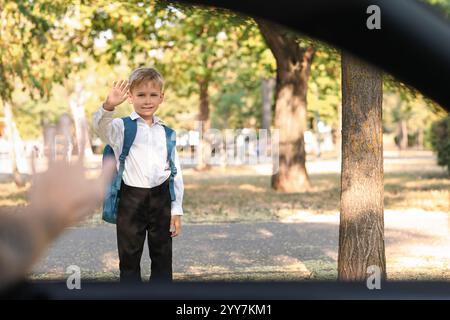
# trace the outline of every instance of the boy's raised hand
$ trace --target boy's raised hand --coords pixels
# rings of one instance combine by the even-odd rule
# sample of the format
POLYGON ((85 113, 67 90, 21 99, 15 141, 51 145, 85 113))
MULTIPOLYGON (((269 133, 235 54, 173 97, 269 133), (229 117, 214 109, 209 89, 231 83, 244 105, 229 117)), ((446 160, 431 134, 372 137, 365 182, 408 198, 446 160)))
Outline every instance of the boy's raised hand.
POLYGON ((113 83, 113 87, 110 91, 108 95, 106 100, 103 105, 104 108, 109 111, 113 111, 116 106, 121 104, 122 102, 126 100, 129 88, 127 80, 121 80, 119 81, 114 81, 113 83))

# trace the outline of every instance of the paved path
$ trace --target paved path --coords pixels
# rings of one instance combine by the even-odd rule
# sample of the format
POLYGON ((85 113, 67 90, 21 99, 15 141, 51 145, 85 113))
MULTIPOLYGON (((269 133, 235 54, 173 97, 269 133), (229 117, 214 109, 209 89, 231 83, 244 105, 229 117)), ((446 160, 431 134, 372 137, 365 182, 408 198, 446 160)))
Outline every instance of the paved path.
MULTIPOLYGON (((254 279, 284 275, 289 278, 325 277, 333 279, 336 275, 339 214, 323 215, 315 215, 299 212, 298 215, 285 222, 242 223, 222 224, 197 224, 185 225, 181 236, 174 240, 174 279, 221 279, 225 277, 233 279, 254 279)), ((450 261, 450 244, 448 215, 444 212, 427 212, 418 210, 400 211, 385 211, 386 238, 386 252, 389 272, 394 276, 405 275, 412 277, 420 276, 430 272, 437 276, 448 277, 450 261)), ((89 277, 118 278, 118 264, 115 229, 111 224, 101 226, 70 229, 51 247, 44 258, 35 266, 33 277, 65 277, 65 270, 70 265, 78 265, 83 273, 89 277)), ((148 276, 150 263, 146 245, 141 263, 143 275, 148 276)))

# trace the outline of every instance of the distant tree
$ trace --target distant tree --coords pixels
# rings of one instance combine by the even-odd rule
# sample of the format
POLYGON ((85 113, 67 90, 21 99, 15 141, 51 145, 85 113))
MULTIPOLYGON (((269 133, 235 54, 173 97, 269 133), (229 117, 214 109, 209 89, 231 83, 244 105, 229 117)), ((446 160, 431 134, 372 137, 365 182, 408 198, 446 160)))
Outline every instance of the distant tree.
POLYGON ((276 88, 276 103, 274 121, 275 128, 279 129, 280 135, 279 160, 279 169, 272 177, 272 189, 289 192, 307 190, 310 186, 309 178, 305 167, 306 159, 304 133, 307 128, 307 91, 312 61, 315 53, 315 48, 310 45, 300 45, 297 41, 297 36, 288 33, 284 30, 270 22, 259 19, 255 19, 268 46, 274 55, 277 65, 276 88))

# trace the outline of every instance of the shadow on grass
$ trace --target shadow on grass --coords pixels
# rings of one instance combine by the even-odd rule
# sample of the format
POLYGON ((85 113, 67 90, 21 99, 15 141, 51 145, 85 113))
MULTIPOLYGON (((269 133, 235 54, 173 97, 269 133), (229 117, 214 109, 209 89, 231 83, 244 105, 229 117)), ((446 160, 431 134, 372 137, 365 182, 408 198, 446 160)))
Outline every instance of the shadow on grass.
MULTIPOLYGON (((200 177, 190 176, 185 179, 186 188, 184 202, 184 207, 190 222, 211 221, 246 221, 254 219, 271 220, 277 220, 282 215, 288 215, 297 211, 307 210, 319 213, 339 210, 340 192, 340 175, 334 173, 310 174, 312 189, 306 192, 290 193, 276 192, 270 188, 270 176, 248 175, 232 176, 200 177)), ((443 210, 448 204, 448 199, 441 192, 445 192, 449 189, 450 181, 444 173, 432 173, 415 172, 411 173, 385 173, 385 207, 406 208, 413 206, 427 210, 443 210), (435 205, 425 202, 421 203, 419 198, 428 199, 433 199, 435 205), (420 197, 410 192, 421 192, 420 197)))
POLYGON ((237 221, 246 221, 245 215, 249 215, 265 219, 276 219, 280 210, 299 210, 303 209, 318 210, 333 210, 337 208, 339 203, 339 189, 338 184, 339 176, 334 174, 322 174, 311 177, 313 187, 308 192, 283 193, 270 189, 270 176, 247 175, 209 178, 189 177, 185 179, 186 187, 184 201, 185 211, 199 216, 206 219, 212 215, 222 216, 226 219, 232 218, 237 221))
POLYGON ((397 208, 401 209, 412 208, 419 208, 424 210, 437 211, 446 211, 450 210, 450 199, 449 197, 450 181, 446 173, 434 172, 418 172, 398 173, 392 173, 386 174, 385 181, 384 203, 386 208, 397 208))

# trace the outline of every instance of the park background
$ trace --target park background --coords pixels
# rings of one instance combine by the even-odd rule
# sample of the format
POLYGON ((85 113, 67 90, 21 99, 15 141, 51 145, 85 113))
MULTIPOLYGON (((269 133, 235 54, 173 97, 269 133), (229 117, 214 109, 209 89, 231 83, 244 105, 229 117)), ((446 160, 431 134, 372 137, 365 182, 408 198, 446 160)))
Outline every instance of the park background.
MULTIPOLYGON (((70 151, 70 157, 77 158, 79 140, 84 129, 90 140, 85 151, 87 168, 94 177, 101 167, 102 144, 92 130, 92 114, 99 108, 114 80, 126 78, 135 67, 155 66, 165 76, 165 101, 156 114, 178 132, 178 149, 183 160, 192 159, 192 153, 201 147, 214 152, 225 152, 221 145, 200 146, 196 137, 196 122, 203 121, 203 129, 236 130, 236 145, 245 146, 248 153, 256 153, 255 146, 245 145, 246 131, 262 129, 280 129, 281 140, 285 131, 295 132, 294 149, 280 150, 282 154, 298 159, 295 172, 285 181, 274 183, 271 163, 229 163, 209 166, 204 161, 182 167, 185 186, 183 235, 174 240, 174 279, 199 280, 337 279, 338 274, 339 214, 341 191, 342 63, 340 50, 323 43, 272 24, 221 10, 192 7, 165 1, 70 2, 41 0, 30 2, 1 1, 1 22, 0 117, 0 207, 3 212, 14 214, 27 206, 26 192, 29 188, 29 160, 32 150, 38 150, 40 169, 45 169, 49 148, 55 148, 58 157, 70 151), (289 113, 277 97, 277 74, 285 74, 292 56, 307 72, 295 74, 302 92, 291 91, 292 97, 298 95, 300 103, 289 113)), ((450 265, 449 120, 448 115, 441 107, 389 75, 383 74, 383 97, 384 210, 387 276, 392 279, 449 279, 450 265)), ((31 279, 62 279, 68 265, 80 265, 83 277, 99 279, 118 279, 118 267, 114 227, 101 221, 100 208, 94 215, 62 236, 49 250, 30 275, 31 279)), ((427 1, 448 18, 450 11, 450 2, 442 1, 427 1)), ((131 113, 131 106, 125 103, 118 108, 117 117, 131 113)), ((143 252, 143 273, 149 274, 147 251, 143 252)))

